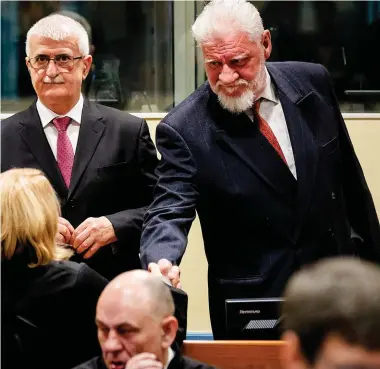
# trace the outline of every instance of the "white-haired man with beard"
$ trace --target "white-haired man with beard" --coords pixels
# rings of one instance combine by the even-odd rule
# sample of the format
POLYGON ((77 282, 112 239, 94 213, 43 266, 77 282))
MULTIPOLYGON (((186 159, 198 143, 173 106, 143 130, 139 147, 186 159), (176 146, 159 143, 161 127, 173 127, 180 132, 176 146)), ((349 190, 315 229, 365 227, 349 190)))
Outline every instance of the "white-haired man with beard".
POLYGON ((208 81, 170 112, 157 127, 156 142, 162 157, 157 171, 159 178, 154 194, 154 201, 148 210, 144 220, 141 249, 142 264, 148 269, 150 263, 158 263, 163 274, 169 277, 175 286, 180 285, 179 263, 186 248, 188 232, 197 211, 201 222, 205 251, 209 266, 208 273, 210 314, 214 338, 225 338, 225 299, 231 298, 280 296, 289 276, 302 265, 327 256, 342 254, 354 254, 378 262, 380 258, 380 228, 373 201, 341 115, 328 73, 322 65, 297 62, 267 63, 272 48, 270 31, 264 29, 260 15, 255 7, 245 0, 213 0, 206 6, 192 27, 193 35, 203 53, 208 81))

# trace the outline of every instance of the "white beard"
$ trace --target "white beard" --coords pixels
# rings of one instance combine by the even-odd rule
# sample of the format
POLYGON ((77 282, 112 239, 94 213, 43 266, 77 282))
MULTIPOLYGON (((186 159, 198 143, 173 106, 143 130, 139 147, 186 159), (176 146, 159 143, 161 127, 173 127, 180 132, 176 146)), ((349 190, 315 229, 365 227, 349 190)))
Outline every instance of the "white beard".
POLYGON ((245 111, 252 107, 256 97, 255 93, 251 89, 247 89, 242 95, 238 97, 234 97, 226 96, 224 93, 220 92, 217 95, 220 103, 224 109, 228 110, 233 113, 240 113, 245 111))
MULTIPOLYGON (((238 97, 234 97, 228 96, 223 93, 220 88, 220 84, 221 83, 217 82, 216 87, 216 91, 214 91, 217 95, 219 101, 223 108, 233 113, 240 113, 245 111, 253 107, 253 103, 258 97, 258 93, 262 93, 265 88, 266 79, 266 75, 264 63, 264 59, 261 64, 260 70, 253 80, 249 81, 244 80, 240 79, 236 81, 235 86, 246 86, 246 90, 238 97)), ((230 88, 226 87, 224 88, 228 91, 229 88, 232 92, 234 88, 231 86, 230 88)))

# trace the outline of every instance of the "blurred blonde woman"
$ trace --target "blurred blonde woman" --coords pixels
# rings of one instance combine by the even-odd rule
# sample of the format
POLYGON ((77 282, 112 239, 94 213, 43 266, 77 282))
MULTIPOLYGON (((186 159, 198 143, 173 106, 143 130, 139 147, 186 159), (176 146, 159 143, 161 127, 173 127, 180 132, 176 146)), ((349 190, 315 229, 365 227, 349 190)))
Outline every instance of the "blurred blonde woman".
POLYGON ((55 238, 60 210, 59 204, 53 188, 41 171, 34 169, 12 169, 0 174, 1 212, 2 302, 2 354, 2 368, 21 368, 20 364, 26 363, 28 368, 49 369, 70 368, 94 356, 99 353, 95 325, 95 310, 98 297, 108 281, 83 263, 79 264, 67 260, 73 252, 69 249, 60 247, 55 244, 55 238))
POLYGON ((48 180, 39 170, 33 169, 12 169, 5 173, 0 175, 1 197, 1 209, 2 213, 1 222, 1 227, 2 255, 5 259, 10 260, 17 254, 21 254, 26 245, 28 245, 27 253, 29 258, 29 266, 34 267, 45 265, 54 260, 67 260, 73 253, 71 250, 60 247, 55 244, 55 236, 57 232, 58 218, 60 214, 60 209, 58 201, 54 191, 48 180))

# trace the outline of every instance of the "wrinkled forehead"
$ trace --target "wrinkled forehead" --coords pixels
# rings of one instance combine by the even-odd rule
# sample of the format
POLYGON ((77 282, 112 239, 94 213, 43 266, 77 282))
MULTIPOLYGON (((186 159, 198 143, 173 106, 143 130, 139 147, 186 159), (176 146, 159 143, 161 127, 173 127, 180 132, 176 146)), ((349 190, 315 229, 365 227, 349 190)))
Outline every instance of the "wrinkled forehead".
POLYGON ((203 54, 206 59, 216 57, 224 57, 228 58, 237 56, 238 55, 248 55, 253 53, 258 52, 258 48, 257 43, 251 40, 246 33, 241 33, 239 34, 222 36, 216 36, 203 43, 201 46, 203 54))
POLYGON ((74 36, 68 37, 62 40, 56 40, 46 37, 37 36, 33 35, 30 39, 29 48, 31 55, 29 56, 33 56, 38 54, 55 55, 63 53, 71 55, 75 55, 79 53, 78 39, 74 36))

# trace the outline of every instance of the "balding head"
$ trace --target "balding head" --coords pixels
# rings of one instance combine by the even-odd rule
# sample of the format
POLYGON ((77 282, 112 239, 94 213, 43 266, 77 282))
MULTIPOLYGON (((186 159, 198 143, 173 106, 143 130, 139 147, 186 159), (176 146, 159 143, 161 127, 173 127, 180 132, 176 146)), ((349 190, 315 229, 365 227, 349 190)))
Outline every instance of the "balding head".
POLYGON ((121 274, 109 283, 100 296, 97 307, 97 315, 98 337, 103 353, 104 360, 108 368, 123 368, 129 359, 139 353, 148 352, 156 355, 157 360, 165 364, 168 348, 174 340, 178 326, 177 320, 174 316, 174 303, 168 287, 158 278, 143 270, 136 270, 121 274))
POLYGON ((172 296, 167 286, 163 283, 161 279, 144 270, 136 270, 121 274, 111 281, 105 289, 99 299, 98 306, 109 305, 110 309, 126 305, 137 307, 144 310, 147 314, 153 318, 160 319, 170 315, 174 315, 174 304, 172 296))

